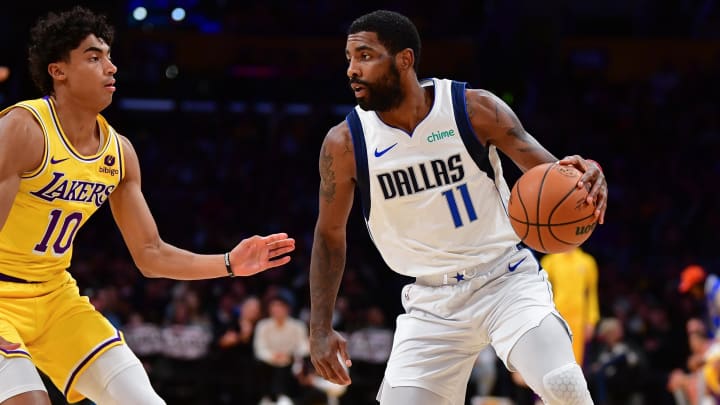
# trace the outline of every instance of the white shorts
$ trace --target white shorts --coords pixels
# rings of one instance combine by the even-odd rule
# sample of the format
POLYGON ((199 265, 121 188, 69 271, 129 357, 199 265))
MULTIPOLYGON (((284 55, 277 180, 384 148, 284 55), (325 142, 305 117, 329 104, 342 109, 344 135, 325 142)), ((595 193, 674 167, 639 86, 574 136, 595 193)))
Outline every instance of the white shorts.
POLYGON ((489 344, 494 348, 498 356, 509 369, 508 358, 511 350, 520 337, 532 328, 537 327, 548 314, 554 314, 562 320, 554 305, 551 286, 547 279, 547 273, 542 269, 530 250, 514 248, 495 262, 467 273, 464 281, 457 282, 451 278, 453 284, 441 285, 449 278, 440 276, 421 278, 403 288, 401 300, 406 312, 398 317, 392 350, 385 374, 385 382, 393 387, 402 386, 422 387, 458 403, 464 396, 469 376, 478 353, 489 344))

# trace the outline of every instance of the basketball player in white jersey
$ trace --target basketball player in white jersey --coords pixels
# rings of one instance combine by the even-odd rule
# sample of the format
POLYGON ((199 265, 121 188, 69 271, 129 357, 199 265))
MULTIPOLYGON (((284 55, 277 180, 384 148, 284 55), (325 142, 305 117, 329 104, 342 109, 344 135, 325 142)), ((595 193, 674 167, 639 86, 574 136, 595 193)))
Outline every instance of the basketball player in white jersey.
POLYGON ((139 159, 129 140, 115 131, 100 114, 112 101, 117 69, 109 56, 113 31, 104 18, 80 7, 58 14, 50 13, 33 27, 29 57, 33 78, 45 97, 18 103, 0 112, 0 405, 48 405, 50 401, 36 366, 46 374, 72 404, 86 398, 103 405, 135 404, 156 405, 165 403, 155 392, 141 363, 126 345, 122 334, 80 294, 78 286, 68 271, 75 233, 105 201, 109 201, 115 221, 137 266, 145 276, 190 280, 240 275, 246 276, 287 263, 291 259, 284 255, 294 250, 295 242, 284 233, 247 238, 225 254, 198 254, 175 247, 163 241, 142 192, 139 159))
MULTIPOLYGON (((311 358, 319 374, 333 382, 348 385, 351 381, 341 362, 350 365, 345 341, 331 326, 331 318, 345 263, 347 219, 353 203, 353 188, 359 187, 363 211, 372 240, 391 270, 417 279, 402 290, 402 302, 406 312, 398 318, 393 347, 378 398, 382 405, 463 405, 466 386, 476 356, 483 347, 491 344, 508 369, 519 372, 529 385, 547 404, 592 404, 584 376, 573 355, 570 332, 554 306, 546 274, 512 230, 505 210, 510 193, 503 176, 497 148, 506 154, 522 170, 557 159, 525 131, 510 107, 488 91, 468 89, 464 83, 440 79, 418 80, 416 74, 420 53, 420 38, 414 25, 404 15, 380 10, 358 18, 351 25, 346 45, 347 74, 358 105, 344 121, 328 131, 319 158, 320 174, 319 209, 311 261, 311 358)), ((599 165, 576 155, 559 160, 584 172, 577 187, 589 187, 588 203, 595 204, 597 218, 602 224, 606 207, 607 186, 599 165)))

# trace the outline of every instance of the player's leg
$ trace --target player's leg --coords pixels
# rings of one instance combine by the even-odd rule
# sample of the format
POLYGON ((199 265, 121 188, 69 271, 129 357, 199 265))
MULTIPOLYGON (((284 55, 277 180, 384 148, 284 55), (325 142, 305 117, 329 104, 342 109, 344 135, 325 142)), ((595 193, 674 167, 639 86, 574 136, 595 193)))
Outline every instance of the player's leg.
POLYGON ((51 380, 65 396, 70 403, 78 402, 88 395, 94 401, 103 405, 117 403, 117 398, 124 398, 122 403, 155 404, 164 404, 152 390, 146 373, 140 362, 124 343, 121 333, 100 313, 90 304, 88 298, 80 296, 76 283, 68 276, 66 282, 50 294, 39 298, 38 306, 53 309, 41 313, 41 321, 46 326, 43 335, 35 340, 30 350, 33 361, 51 380), (82 386, 82 391, 77 387, 82 386))
POLYGON ((29 358, 29 354, 17 328, 8 319, 14 319, 22 325, 24 321, 13 317, 14 313, 10 311, 17 308, 7 308, 12 304, 11 300, 4 300, 0 306, 0 335, 6 340, 14 343, 18 343, 22 345, 14 350, 8 350, 0 349, 0 405, 34 404, 41 405, 50 404, 50 400, 41 378, 35 366, 29 358))
POLYGON ((455 405, 450 400, 439 395, 427 389, 414 386, 402 386, 392 387, 388 384, 383 382, 377 399, 381 405, 401 404, 405 403, 415 405, 455 405))
POLYGON ((94 402, 104 405, 135 404, 160 405, 165 403, 154 390, 144 368, 139 360, 126 345, 119 345, 108 350, 97 358, 82 374, 78 379, 75 385, 76 390, 94 402))
POLYGON ((0 355, 0 405, 50 405, 51 403, 45 387, 40 376, 32 362, 28 358, 22 357, 5 357, 0 355))
POLYGON ((520 373, 528 385, 549 405, 587 405, 593 403, 582 371, 575 361, 570 337, 564 325, 554 314, 548 314, 539 325, 525 333, 517 342, 511 350, 508 359, 509 365, 520 373))
POLYGON ((391 405, 400 403, 425 404, 446 404, 450 405, 463 404, 468 381, 477 353, 489 340, 486 332, 481 332, 473 318, 476 314, 476 303, 472 300, 475 290, 472 284, 435 287, 416 283, 405 287, 402 294, 402 298, 406 313, 398 317, 391 354, 385 371, 383 387, 379 392, 377 399, 383 405, 391 405), (399 398, 412 398, 412 401, 399 401, 399 398))

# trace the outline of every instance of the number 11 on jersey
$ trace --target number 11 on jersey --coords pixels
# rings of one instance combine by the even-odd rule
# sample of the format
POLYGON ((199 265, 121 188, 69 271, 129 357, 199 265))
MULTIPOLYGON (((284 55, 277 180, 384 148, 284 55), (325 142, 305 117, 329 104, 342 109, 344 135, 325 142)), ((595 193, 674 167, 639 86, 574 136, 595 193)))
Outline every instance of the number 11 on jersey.
MULTIPOLYGON (((441 193, 446 198, 454 224, 456 228, 460 227, 464 225, 460 214, 457 201, 455 195, 455 189, 450 189, 441 193)), ((466 182, 456 187, 459 192, 468 215, 469 222, 471 222, 477 219, 477 216, 468 190, 466 182)))

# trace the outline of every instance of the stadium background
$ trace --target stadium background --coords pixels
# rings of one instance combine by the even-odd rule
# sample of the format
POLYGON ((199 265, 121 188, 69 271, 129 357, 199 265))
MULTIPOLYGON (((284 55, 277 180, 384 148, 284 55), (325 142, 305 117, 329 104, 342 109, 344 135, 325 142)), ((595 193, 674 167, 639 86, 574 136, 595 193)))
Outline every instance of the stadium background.
MULTIPOLYGON (((131 139, 140 156, 144 191, 165 241, 201 252, 223 252, 248 235, 287 231, 299 241, 292 264, 250 279, 205 281, 186 284, 142 278, 133 265, 107 207, 103 207, 77 237, 72 273, 101 309, 121 327, 137 312, 148 322, 167 324, 179 290, 191 290, 199 299, 198 313, 211 323, 215 339, 223 326, 218 313, 233 311, 246 295, 266 296, 279 290, 292 300, 294 316, 302 317, 308 304, 307 277, 317 201, 317 157, 323 136, 354 104, 345 79, 344 32, 354 17, 379 7, 406 13, 418 26, 424 43, 419 76, 450 77, 497 93, 514 108, 526 128, 557 156, 575 153, 601 161, 608 179, 610 200, 606 221, 583 247, 599 261, 601 315, 621 317, 631 340, 645 351, 658 382, 673 368, 684 368, 688 350, 684 324, 701 307, 676 292, 680 270, 693 261, 714 272, 720 264, 715 238, 720 224, 720 159, 719 104, 720 77, 720 5, 714 0, 500 1, 448 0, 428 6, 410 0, 351 2, 313 1, 134 0, 112 2, 88 1, 22 2, 4 3, 0 15, 0 64, 11 68, 10 80, 0 85, 0 107, 39 95, 30 82, 26 64, 27 31, 39 15, 80 3, 108 15, 117 30, 112 53, 119 70, 114 104, 104 112, 116 129, 131 139), (175 7, 184 9, 184 19, 174 22, 170 16, 175 7), (140 22, 135 11, 143 6, 148 15, 140 22)), ((381 306, 390 325, 400 310, 398 290, 408 280, 389 271, 372 245, 357 209, 349 220, 347 269, 341 293, 345 299, 341 325, 349 331, 358 323, 361 310, 371 304, 381 306)), ((206 379, 221 361, 212 341, 202 369, 206 379)), ((647 402, 672 403, 659 382, 655 389, 644 393, 647 402)), ((177 403, 218 403, 205 393, 204 399, 179 399, 177 403)), ((520 173, 506 160, 509 182, 520 173)))

